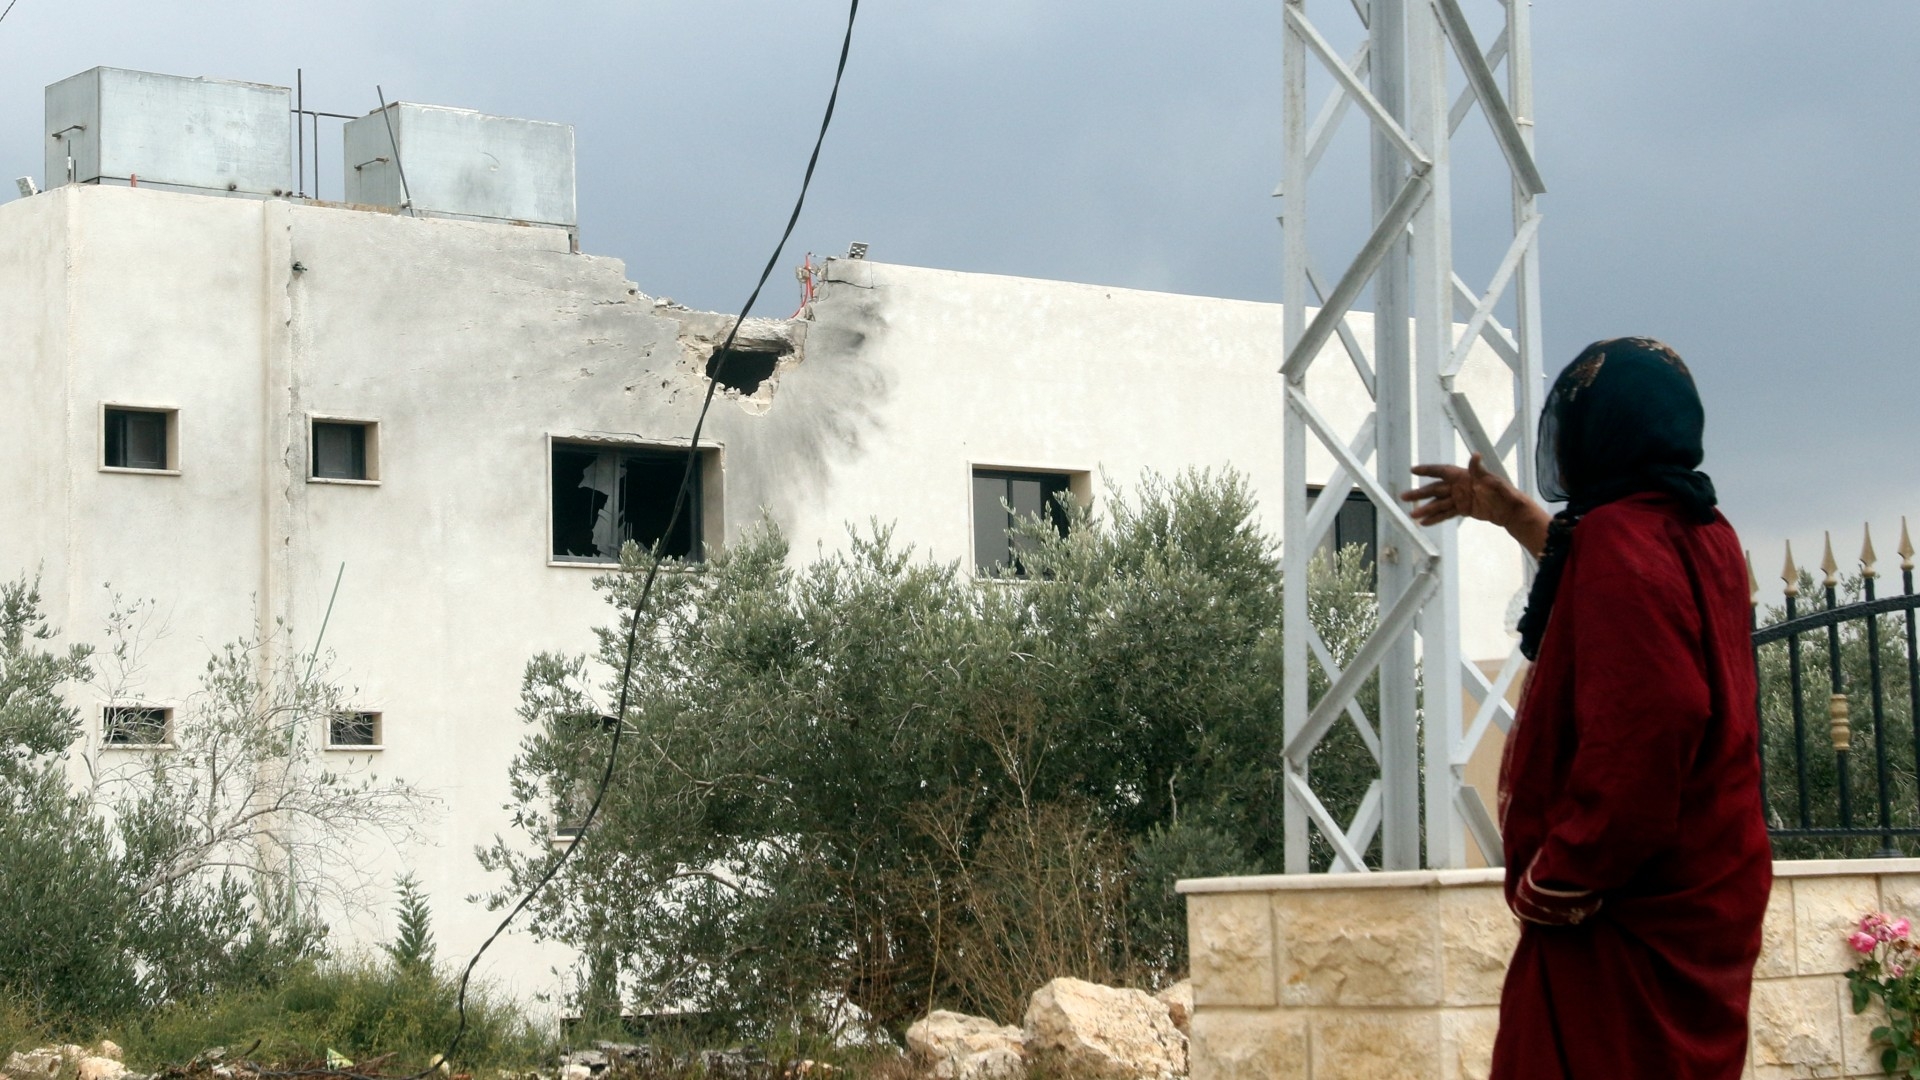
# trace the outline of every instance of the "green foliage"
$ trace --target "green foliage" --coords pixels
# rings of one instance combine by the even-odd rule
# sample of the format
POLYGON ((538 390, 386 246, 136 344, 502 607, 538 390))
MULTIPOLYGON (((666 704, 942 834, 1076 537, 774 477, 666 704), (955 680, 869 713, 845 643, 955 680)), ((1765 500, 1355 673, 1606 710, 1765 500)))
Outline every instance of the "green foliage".
MULTIPOLYGON (((765 523, 700 569, 663 574, 642 624, 621 761, 592 832, 533 911, 536 932, 573 944, 586 958, 582 1010, 701 1010, 756 1038, 821 1027, 842 1000, 893 1030, 938 1005, 1014 1020, 1039 974, 1156 981, 1185 965, 1172 881, 1180 874, 1281 868, 1281 579, 1273 541, 1253 525, 1253 500, 1240 478, 1196 473, 1109 495, 1103 520, 1075 507, 1067 536, 1031 521, 1021 580, 990 580, 918 558, 880 525, 801 568, 788 567, 786 541, 765 523)), ((532 728, 511 771, 518 826, 534 841, 531 850, 502 838, 480 855, 509 878, 493 902, 505 903, 548 869, 556 823, 575 820, 604 762, 609 733, 596 720, 620 688, 594 685, 588 671, 620 670, 626 622, 602 629, 596 668, 583 657, 537 656, 525 671, 522 715, 532 728)), ((1345 658, 1375 618, 1356 556, 1350 554, 1309 596, 1331 650, 1345 658)), ((1350 815, 1366 785, 1341 771, 1373 766, 1363 743, 1336 739, 1314 762, 1317 778, 1334 780, 1333 810, 1350 815)), ((623 621, 631 617, 642 557, 629 551, 625 571, 597 582, 623 621)))
POLYGON ((38 579, 0 583, 0 783, 29 784, 67 749, 79 732, 79 712, 65 703, 59 692, 64 685, 92 677, 91 647, 71 644, 63 653, 46 647, 55 635, 42 614, 38 579))
POLYGON ((1153 826, 1133 847, 1131 871, 1131 933, 1136 953, 1150 970, 1173 972, 1184 968, 1188 945, 1185 900, 1173 890, 1179 879, 1246 874, 1264 869, 1250 859, 1233 837, 1213 827, 1176 820, 1153 826))
MULTIPOLYGON (((354 963, 298 964, 269 986, 229 988, 210 996, 169 1006, 130 1026, 120 1038, 130 1062, 148 1068, 187 1061, 209 1046, 225 1046, 240 1050, 259 1042, 253 1060, 291 1065, 323 1061, 331 1048, 373 1071, 391 1074, 424 1069, 448 1044, 457 1025, 455 982, 424 969, 402 971, 389 964, 367 961, 354 963), (376 1068, 370 1065, 376 1054, 385 1060, 376 1068)), ((550 1062, 552 1045, 535 1024, 510 1004, 483 992, 469 991, 469 1025, 462 1042, 461 1064, 476 1067, 528 1068, 550 1062)))
POLYGON ((436 948, 431 928, 431 910, 414 874, 408 873, 397 879, 399 932, 393 941, 383 944, 382 948, 398 973, 432 972, 436 948))
POLYGON ((143 605, 118 605, 108 623, 109 648, 98 654, 82 645, 55 651, 36 587, 23 580, 0 585, 0 1000, 23 1004, 51 1034, 79 1038, 176 1003, 265 988, 320 948, 320 932, 311 914, 318 886, 338 884, 323 871, 353 829, 399 819, 413 800, 410 791, 345 779, 313 766, 310 733, 343 692, 327 680, 324 665, 300 656, 263 675, 256 641, 227 646, 210 659, 199 694, 176 713, 170 750, 85 756, 86 787, 73 786, 65 757, 80 733, 79 711, 68 703, 81 683, 104 683, 108 701, 136 700, 125 676, 138 668, 143 605))
MULTIPOLYGON (((1916 784, 1914 732, 1906 652, 1906 617, 1891 613, 1877 618, 1877 653, 1883 730, 1876 731, 1874 707, 1874 649, 1870 648, 1867 620, 1850 620, 1839 626, 1840 688, 1849 698, 1851 748, 1846 778, 1854 827, 1871 827, 1879 823, 1879 786, 1875 743, 1885 741, 1891 825, 1903 828, 1920 827, 1920 784, 1916 784)), ((1804 760, 1807 821, 1813 828, 1840 826, 1840 772, 1829 734, 1828 707, 1833 688, 1828 634, 1818 630, 1800 636, 1800 725, 1796 732, 1789 645, 1784 641, 1763 646, 1758 655, 1769 824, 1779 828, 1801 826, 1800 761, 1804 760)), ((1874 837, 1776 837, 1776 856, 1795 859, 1867 857, 1881 850, 1882 839, 1874 837)), ((1803 570, 1796 615, 1805 615, 1826 609, 1825 591, 1803 570)), ((1842 577, 1834 592, 1841 607, 1864 598, 1864 580, 1857 574, 1842 577)), ((1762 611, 1762 626, 1785 619, 1784 605, 1762 611)), ((1895 838, 1894 845, 1914 854, 1915 838, 1895 838)))

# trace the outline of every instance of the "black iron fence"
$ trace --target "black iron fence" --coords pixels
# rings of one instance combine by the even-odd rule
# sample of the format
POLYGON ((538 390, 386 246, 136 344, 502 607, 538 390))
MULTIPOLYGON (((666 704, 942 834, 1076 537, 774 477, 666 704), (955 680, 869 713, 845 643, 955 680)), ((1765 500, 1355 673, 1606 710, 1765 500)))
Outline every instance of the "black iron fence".
POLYGON ((1879 573, 1870 535, 1863 546, 1858 574, 1840 575, 1829 537, 1818 583, 1795 564, 1789 547, 1780 606, 1763 609, 1756 580, 1753 645, 1759 676, 1762 775, 1768 819, 1778 858, 1897 856, 1920 851, 1920 655, 1916 646, 1916 611, 1920 605, 1914 586, 1914 550, 1903 519, 1900 544, 1902 593, 1878 596, 1879 573))

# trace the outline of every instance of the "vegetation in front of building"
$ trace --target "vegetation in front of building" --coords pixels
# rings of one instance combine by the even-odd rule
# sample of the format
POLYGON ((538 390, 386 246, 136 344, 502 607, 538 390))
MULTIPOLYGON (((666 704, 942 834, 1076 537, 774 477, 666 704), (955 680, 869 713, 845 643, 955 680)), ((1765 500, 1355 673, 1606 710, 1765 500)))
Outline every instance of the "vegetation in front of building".
MULTIPOLYGON (((851 536, 847 549, 795 566, 778 528, 763 522, 696 572, 665 573, 642 620, 618 767, 590 835, 533 910, 533 931, 576 947, 587 963, 576 1003, 587 1017, 695 1014, 741 1036, 843 1028, 852 1017, 894 1034, 932 1008, 952 1008, 1018 1023, 1027 993, 1056 974, 1141 986, 1167 981, 1185 967, 1184 921, 1175 878, 1281 868, 1281 578, 1274 540, 1254 524, 1252 496, 1239 476, 1192 473, 1109 494, 1098 517, 1077 506, 1064 536, 1037 520, 1022 533, 1019 579, 977 580, 969 570, 924 559, 878 524, 851 536)), ((595 684, 592 671, 618 669, 644 556, 629 549, 627 571, 598 581, 618 618, 602 631, 597 657, 540 655, 526 669, 523 714, 532 729, 511 774, 521 839, 501 838, 482 859, 509 876, 493 902, 508 904, 559 856, 552 839, 580 819, 605 759, 619 687, 595 684)), ((1376 618, 1355 551, 1309 584, 1316 621, 1338 660, 1350 656, 1376 618)), ((1350 791, 1330 784, 1335 812, 1352 813, 1372 769, 1356 736, 1322 746, 1315 775, 1354 776, 1350 791)))

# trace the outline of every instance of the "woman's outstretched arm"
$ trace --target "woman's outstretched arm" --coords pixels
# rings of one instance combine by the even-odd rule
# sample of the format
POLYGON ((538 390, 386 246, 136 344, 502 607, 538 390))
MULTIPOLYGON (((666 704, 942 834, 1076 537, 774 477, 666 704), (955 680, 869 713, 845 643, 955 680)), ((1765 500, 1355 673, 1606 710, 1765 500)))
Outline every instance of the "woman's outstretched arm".
POLYGON ((1409 514, 1422 525, 1434 525, 1458 517, 1474 518, 1500 526, 1537 559, 1544 551, 1550 517, 1546 510, 1503 478, 1485 469, 1480 454, 1473 454, 1467 467, 1444 465, 1417 465, 1411 472, 1435 481, 1399 496, 1413 505, 1409 514))

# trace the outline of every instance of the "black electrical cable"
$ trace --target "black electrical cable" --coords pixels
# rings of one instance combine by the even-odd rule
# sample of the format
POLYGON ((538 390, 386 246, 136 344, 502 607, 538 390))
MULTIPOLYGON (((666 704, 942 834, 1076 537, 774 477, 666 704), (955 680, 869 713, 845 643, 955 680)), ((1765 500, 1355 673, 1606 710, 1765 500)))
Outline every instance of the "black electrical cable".
POLYGON ((3 21, 13 8, 17 4, 18 0, 10 0, 4 11, 0 11, 0 21, 3 21))
MULTIPOLYGON (((860 0, 850 0, 846 26, 828 101, 804 174, 798 197, 784 229, 755 286, 721 345, 715 351, 706 392, 687 447, 685 468, 668 521, 650 549, 646 575, 629 616, 623 648, 623 658, 615 724, 595 795, 571 840, 472 955, 461 975, 456 1003, 459 1023, 447 1049, 433 1065, 403 1080, 423 1080, 445 1065, 449 1068, 468 1027, 467 998, 471 977, 480 959, 513 922, 553 881, 561 867, 582 843, 601 808, 615 770, 630 697, 630 686, 638 645, 638 628, 663 558, 663 547, 683 513, 698 463, 701 433, 738 333, 779 262, 801 214, 835 110, 847 62, 860 0)), ((330 1077, 348 1080, 383 1080, 336 1068, 283 1071, 258 1070, 256 1075, 273 1080, 290 1080, 301 1077, 330 1077)))
POLYGON ((602 805, 615 770, 630 697, 630 685, 637 651, 639 626, 663 559, 662 550, 684 511, 698 464, 701 433, 739 331, 777 266, 800 217, 835 110, 848 58, 860 0, 850 0, 847 20, 830 94, 791 215, 757 282, 721 345, 715 351, 707 389, 687 447, 685 468, 668 521, 651 548, 646 575, 628 618, 615 724, 595 795, 570 842, 475 952, 462 974, 457 1000, 458 1028, 441 1060, 450 1064, 467 1030, 467 994, 471 976, 480 959, 520 913, 549 886, 564 863, 583 842, 602 805))

